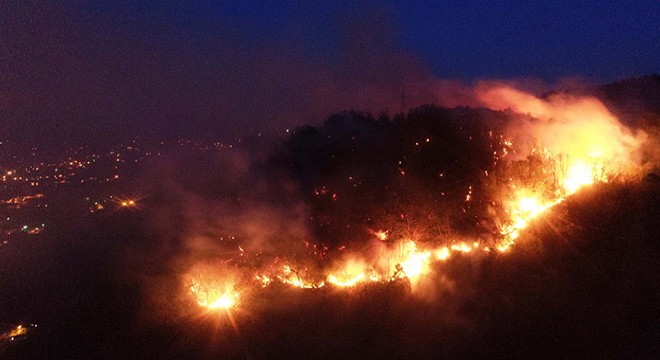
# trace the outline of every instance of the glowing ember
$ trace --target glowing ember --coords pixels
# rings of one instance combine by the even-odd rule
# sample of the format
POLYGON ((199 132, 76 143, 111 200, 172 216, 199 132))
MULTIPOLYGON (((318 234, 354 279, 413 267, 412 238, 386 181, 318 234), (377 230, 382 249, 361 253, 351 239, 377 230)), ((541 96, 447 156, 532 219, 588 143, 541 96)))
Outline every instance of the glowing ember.
POLYGON ((380 230, 375 232, 374 233, 374 234, 379 240, 384 241, 388 239, 388 233, 385 231, 380 230))
POLYGON ((0 333, 0 352, 2 349, 3 342, 12 342, 20 339, 24 339, 27 336, 28 332, 38 327, 36 324, 30 324, 24 325, 20 324, 8 330, 3 333, 0 333))
POLYGON ((25 335, 27 332, 27 328, 22 325, 18 325, 18 326, 11 330, 8 335, 11 338, 16 338, 14 337, 25 335))

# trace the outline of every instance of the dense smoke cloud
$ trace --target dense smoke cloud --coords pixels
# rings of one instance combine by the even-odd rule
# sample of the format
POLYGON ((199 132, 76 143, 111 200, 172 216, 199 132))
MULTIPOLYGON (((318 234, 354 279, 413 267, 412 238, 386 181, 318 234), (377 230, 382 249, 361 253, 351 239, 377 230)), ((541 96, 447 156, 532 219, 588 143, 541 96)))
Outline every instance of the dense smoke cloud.
POLYGON ((657 148, 660 113, 655 94, 660 88, 660 79, 655 75, 602 86, 592 85, 582 79, 567 79, 552 86, 535 79, 513 80, 480 80, 473 86, 457 81, 439 80, 436 84, 436 103, 448 107, 459 106, 484 107, 496 110, 511 110, 517 113, 529 115, 532 119, 509 122, 505 134, 519 146, 518 155, 526 156, 532 149, 542 147, 556 154, 568 154, 587 162, 597 158, 608 158, 612 166, 625 168, 626 164, 645 165, 649 171, 653 171, 659 158, 657 148))
MULTIPOLYGON (((536 140, 540 145, 557 154, 563 152, 584 160, 602 158, 618 162, 617 167, 630 162, 637 163, 641 161, 639 151, 647 137, 643 131, 639 131, 635 134, 621 123, 597 98, 567 94, 552 95, 545 100, 510 87, 479 88, 476 93, 485 106, 495 109, 511 109, 516 112, 530 115, 540 120, 526 125, 524 129, 517 128, 517 137, 525 136, 536 140)), ((513 125, 519 127, 521 123, 513 125)))

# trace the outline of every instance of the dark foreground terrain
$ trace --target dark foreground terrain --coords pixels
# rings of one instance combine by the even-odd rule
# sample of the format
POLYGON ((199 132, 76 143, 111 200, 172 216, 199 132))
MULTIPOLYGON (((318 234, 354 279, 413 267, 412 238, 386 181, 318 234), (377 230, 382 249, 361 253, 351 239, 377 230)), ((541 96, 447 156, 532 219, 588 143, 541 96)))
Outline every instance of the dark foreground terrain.
POLYGON ((27 239, 0 254, 2 267, 2 319, 32 322, 40 326, 25 339, 0 349, 3 358, 41 359, 248 358, 507 358, 618 358, 657 359, 660 353, 657 334, 660 330, 660 235, 657 210, 660 206, 660 185, 651 178, 641 183, 599 186, 582 192, 537 221, 510 254, 468 258, 457 256, 435 268, 432 278, 438 289, 422 294, 412 292, 404 282, 364 287, 341 293, 328 289, 316 290, 268 289, 254 299, 251 306, 234 310, 235 330, 225 313, 203 313, 193 305, 177 313, 154 315, 145 306, 145 287, 127 273, 138 272, 150 280, 168 276, 169 268, 129 252, 161 246, 144 223, 145 213, 117 213, 81 227, 65 226, 52 232, 57 238, 44 236, 27 239))

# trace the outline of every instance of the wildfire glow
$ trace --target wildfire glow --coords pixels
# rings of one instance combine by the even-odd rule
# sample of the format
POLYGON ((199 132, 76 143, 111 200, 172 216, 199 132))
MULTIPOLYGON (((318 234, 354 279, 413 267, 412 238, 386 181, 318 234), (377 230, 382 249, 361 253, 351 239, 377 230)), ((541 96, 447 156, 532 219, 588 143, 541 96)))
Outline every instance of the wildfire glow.
POLYGON ((373 233, 379 240, 384 241, 388 239, 388 234, 386 231, 378 230, 380 231, 376 231, 373 233))
POLYGON ((496 86, 482 89, 479 93, 479 98, 484 105, 494 109, 511 109, 517 112, 533 116, 537 121, 512 124, 511 135, 516 138, 526 137, 535 139, 548 154, 561 160, 564 173, 564 186, 567 195, 575 192, 580 186, 590 184, 597 180, 605 180, 605 170, 618 173, 630 169, 631 165, 636 164, 641 144, 647 140, 647 134, 640 131, 634 133, 620 123, 616 117, 597 98, 572 96, 563 94, 555 95, 542 99, 507 86, 496 86))
POLYGON ((27 329, 23 326, 22 325, 18 325, 18 326, 10 331, 9 336, 14 337, 22 335, 24 335, 27 333, 27 329))
MULTIPOLYGON (((281 267, 280 273, 275 277, 282 283, 287 284, 295 287, 302 288, 306 288, 310 289, 323 287, 326 284, 322 281, 318 283, 308 279, 300 271, 296 270, 289 265, 285 265, 281 267)), ((263 277, 265 275, 259 275, 263 277)))
MULTIPOLYGON (((494 239, 444 239, 435 243, 405 236, 393 230, 368 230, 374 238, 373 246, 379 250, 370 254, 341 252, 349 255, 329 263, 319 269, 309 268, 294 261, 289 262, 279 258, 266 266, 227 269, 230 277, 250 279, 221 287, 215 282, 193 277, 189 290, 199 305, 209 309, 228 309, 237 305, 238 293, 249 295, 248 287, 264 288, 277 284, 304 289, 317 289, 328 285, 343 289, 370 283, 383 283, 407 279, 413 289, 420 284, 419 280, 441 265, 435 265, 442 262, 449 267, 452 256, 473 256, 494 251, 507 253, 521 237, 521 233, 532 221, 582 188, 598 182, 604 182, 623 171, 631 161, 637 148, 644 138, 643 134, 634 135, 627 129, 597 100, 590 98, 552 97, 547 101, 511 88, 500 87, 484 90, 480 96, 484 104, 495 109, 510 108, 517 112, 529 114, 538 119, 512 126, 510 139, 502 136, 503 149, 493 152, 498 158, 520 156, 524 159, 530 154, 536 156, 542 168, 527 172, 537 177, 516 182, 511 175, 502 189, 498 203, 503 214, 496 219, 499 232, 494 239), (519 149, 515 139, 520 131, 537 141, 530 149, 519 149), (244 273, 239 276, 231 272, 244 273)), ((469 186, 464 202, 472 204, 480 201, 478 192, 469 186)), ((240 257, 250 255, 240 246, 240 257)), ((338 249, 344 251, 346 245, 338 249)), ((240 303, 245 304, 243 296, 240 303)))
POLYGON ((354 286, 359 283, 363 281, 365 279, 365 275, 364 273, 360 273, 348 279, 340 279, 336 276, 332 274, 331 273, 328 277, 328 283, 341 287, 349 287, 354 286))
POLYGON ((230 289, 220 287, 214 284, 205 283, 198 279, 193 279, 190 288, 191 293, 195 296, 198 305, 208 309, 229 309, 235 306, 238 299, 238 294, 230 289))
POLYGON ((235 303, 235 298, 238 295, 234 294, 223 294, 223 295, 213 301, 207 305, 206 306, 210 309, 222 308, 225 309, 231 308, 235 303))
POLYGON ((0 351, 2 348, 3 342, 11 342, 23 338, 28 335, 28 332, 38 327, 36 324, 25 324, 27 325, 20 324, 4 332, 0 332, 0 351))
POLYGON ((412 280, 416 279, 429 271, 429 261, 431 256, 431 252, 427 251, 420 252, 417 248, 416 242, 410 241, 404 244, 405 258, 400 264, 405 276, 412 280))
POLYGON ((564 187, 567 193, 570 194, 574 193, 581 186, 593 184, 594 180, 594 176, 592 168, 581 162, 573 163, 568 169, 566 178, 564 180, 564 187))
POLYGON ((448 259, 451 254, 450 249, 445 246, 444 246, 437 250, 436 251, 436 258, 439 260, 444 260, 448 259))

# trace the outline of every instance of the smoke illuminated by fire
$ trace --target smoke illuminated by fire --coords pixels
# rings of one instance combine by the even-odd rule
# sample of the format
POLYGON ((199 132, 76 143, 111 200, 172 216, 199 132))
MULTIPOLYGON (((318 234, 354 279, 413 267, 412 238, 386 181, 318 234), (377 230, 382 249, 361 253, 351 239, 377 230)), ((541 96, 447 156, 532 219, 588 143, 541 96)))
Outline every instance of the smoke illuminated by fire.
MULTIPOLYGON (((375 241, 370 251, 346 251, 329 266, 315 266, 308 262, 288 260, 285 256, 261 259, 259 266, 244 259, 259 255, 248 253, 240 246, 234 258, 241 258, 244 262, 227 260, 233 266, 208 267, 201 277, 199 270, 191 271, 184 277, 188 292, 199 306, 209 309, 226 309, 247 304, 252 290, 274 286, 286 286, 309 289, 328 287, 347 289, 364 284, 408 281, 413 290, 422 285, 420 280, 431 273, 436 263, 444 262, 456 254, 471 256, 476 254, 509 252, 532 221, 583 188, 599 182, 613 181, 618 176, 636 171, 639 161, 637 151, 646 138, 644 133, 634 134, 625 127, 595 98, 555 95, 542 99, 512 88, 501 86, 478 90, 478 97, 483 104, 494 109, 511 109, 516 112, 531 115, 531 119, 511 124, 502 136, 504 146, 497 159, 502 163, 534 158, 542 165, 535 178, 522 182, 516 181, 513 174, 504 174, 509 180, 500 186, 502 214, 495 215, 499 228, 494 240, 483 238, 445 240, 430 243, 388 228, 369 231, 375 241)), ((464 202, 473 201, 473 190, 470 186, 464 202)), ((513 166, 507 171, 516 171, 513 166)))
POLYGON ((493 109, 499 110, 508 108, 519 113, 528 114, 538 120, 523 124, 511 124, 509 135, 515 139, 532 139, 532 145, 540 148, 558 161, 562 161, 562 183, 566 196, 576 191, 580 186, 607 179, 607 175, 613 175, 630 170, 630 165, 639 163, 639 150, 642 143, 646 141, 647 135, 641 131, 635 134, 623 125, 618 120, 598 99, 590 97, 579 97, 563 94, 551 95, 545 100, 510 87, 500 86, 480 90, 477 95, 483 104, 493 109))

